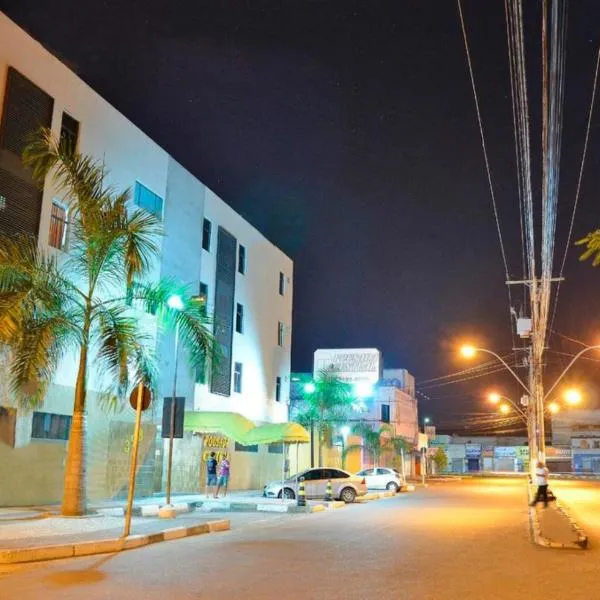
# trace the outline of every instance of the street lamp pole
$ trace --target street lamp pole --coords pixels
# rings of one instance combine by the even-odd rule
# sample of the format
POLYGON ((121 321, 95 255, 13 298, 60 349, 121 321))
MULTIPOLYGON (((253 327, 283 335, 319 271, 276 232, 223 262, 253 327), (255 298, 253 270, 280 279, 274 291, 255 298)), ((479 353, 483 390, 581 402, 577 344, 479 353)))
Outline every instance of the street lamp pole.
POLYGON ((175 352, 174 375, 172 397, 170 416, 169 446, 168 457, 167 480, 166 495, 166 502, 169 507, 171 504, 171 491, 172 469, 173 448, 174 438, 175 416, 176 392, 177 386, 178 364, 179 329, 179 325, 177 322, 175 333, 175 352))
MULTIPOLYGON (((178 366, 179 328, 179 320, 176 320, 175 335, 175 343, 174 372, 172 398, 170 410, 169 444, 167 470, 166 495, 166 505, 159 510, 159 517, 164 518, 171 518, 175 517, 175 510, 171 503, 172 464, 175 421, 176 398, 178 366)), ((174 311, 181 311, 184 307, 183 301, 179 295, 172 295, 167 302, 168 306, 174 311)))

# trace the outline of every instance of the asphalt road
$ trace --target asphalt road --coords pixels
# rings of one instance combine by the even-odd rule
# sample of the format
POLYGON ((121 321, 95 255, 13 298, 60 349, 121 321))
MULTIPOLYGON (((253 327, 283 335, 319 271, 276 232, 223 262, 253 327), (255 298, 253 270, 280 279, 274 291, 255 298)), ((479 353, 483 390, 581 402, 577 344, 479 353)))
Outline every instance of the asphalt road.
MULTIPOLYGON (((305 599, 398 599, 405 600, 484 599, 595 599, 600 581, 600 551, 595 548, 594 539, 600 540, 600 528, 592 516, 587 523, 592 540, 591 551, 564 551, 541 549, 530 542, 523 480, 489 479, 438 483, 395 498, 313 515, 285 515, 249 522, 239 520, 231 532, 178 540, 110 556, 76 559, 0 571, 0 600, 96 600, 117 599, 138 600, 305 599)), ((572 489, 570 502, 580 516, 592 507, 592 501, 577 503, 577 484, 555 484, 555 488, 572 489)), ((590 486, 590 494, 598 493, 597 487, 590 486)))

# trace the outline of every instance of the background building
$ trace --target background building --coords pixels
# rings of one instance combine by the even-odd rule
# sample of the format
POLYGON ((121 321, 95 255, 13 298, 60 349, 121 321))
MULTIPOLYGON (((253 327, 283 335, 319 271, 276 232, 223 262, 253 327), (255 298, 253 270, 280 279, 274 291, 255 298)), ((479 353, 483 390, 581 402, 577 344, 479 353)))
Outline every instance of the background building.
MULTIPOLYGON (((41 126, 50 127, 57 136, 68 137, 80 152, 91 155, 106 166, 107 182, 117 189, 131 188, 133 202, 163 218, 165 233, 160 264, 155 265, 154 276, 174 277, 189 285, 191 291, 204 296, 216 317, 215 335, 225 357, 215 367, 190 367, 181 359, 177 395, 185 397, 187 410, 233 411, 258 423, 286 421, 289 389, 293 278, 293 262, 223 201, 32 38, 0 12, 0 230, 4 235, 24 232, 37 237, 42 248, 62 260, 69 251, 69 214, 60 194, 48 180, 40 191, 19 159, 29 135, 41 126)), ((64 360, 42 406, 31 412, 14 406, 4 375, 0 380, 0 505, 54 502, 60 500, 65 454, 72 410, 75 360, 64 360)), ((123 495, 126 485, 133 414, 128 407, 109 415, 98 406, 92 369, 88 402, 88 495, 92 500, 123 495)), ((160 437, 161 398, 172 395, 174 336, 159 335, 156 341, 161 362, 159 396, 144 417, 138 492, 145 494, 161 490, 164 478, 163 443, 160 437)), ((258 486, 262 480, 278 476, 281 462, 280 449, 262 447, 241 448, 222 438, 215 443, 233 452, 232 487, 258 486)), ((201 488, 202 431, 175 442, 174 491, 194 491, 201 488)), ((5 354, 1 363, 5 369, 8 358, 5 354)))

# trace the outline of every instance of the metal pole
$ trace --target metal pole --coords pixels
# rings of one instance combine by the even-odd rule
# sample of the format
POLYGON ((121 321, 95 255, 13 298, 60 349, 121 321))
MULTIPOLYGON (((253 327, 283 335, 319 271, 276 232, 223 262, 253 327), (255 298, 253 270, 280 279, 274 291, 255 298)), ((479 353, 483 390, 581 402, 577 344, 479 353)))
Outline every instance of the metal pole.
POLYGON ((168 457, 167 481, 166 494, 166 504, 171 506, 171 490, 172 468, 173 443, 174 439, 175 414, 176 394, 177 381, 178 359, 179 331, 179 324, 177 321, 175 333, 175 353, 174 376, 172 398, 170 416, 169 446, 168 457))
POLYGON ((125 523, 123 537, 128 537, 130 534, 133 500, 135 491, 135 482, 137 467, 137 461, 141 424, 142 408, 142 404, 144 387, 142 382, 138 383, 136 410, 136 417, 134 431, 133 442, 131 451, 127 506, 125 516, 125 523))
POLYGON ((310 439, 311 461, 310 460, 311 466, 311 468, 314 468, 314 421, 311 417, 311 424, 310 439))
POLYGON ((427 449, 423 448, 421 449, 422 455, 421 453, 422 459, 421 470, 422 480, 422 484, 425 485, 426 465, 426 450, 427 449))
POLYGON ((283 503, 285 500, 285 496, 284 492, 285 486, 285 473, 286 451, 286 446, 285 442, 282 442, 282 450, 283 448, 282 457, 282 483, 281 498, 283 503))

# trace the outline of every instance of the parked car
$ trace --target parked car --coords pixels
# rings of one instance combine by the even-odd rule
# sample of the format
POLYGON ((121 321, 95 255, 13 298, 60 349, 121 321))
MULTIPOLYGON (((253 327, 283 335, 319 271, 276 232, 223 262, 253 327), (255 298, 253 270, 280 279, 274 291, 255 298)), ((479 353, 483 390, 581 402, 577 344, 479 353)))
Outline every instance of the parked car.
POLYGON ((389 468, 378 467, 362 470, 355 475, 358 477, 363 477, 366 481, 368 489, 382 489, 397 492, 406 486, 406 478, 395 469, 389 468))
POLYGON ((324 499, 328 480, 331 480, 334 499, 350 503, 355 501, 356 497, 366 495, 367 489, 365 478, 356 476, 338 468, 312 468, 303 471, 284 481, 282 486, 282 481, 273 481, 264 485, 263 497, 281 498, 283 493, 285 498, 292 499, 297 497, 299 478, 304 477, 306 499, 324 499))

